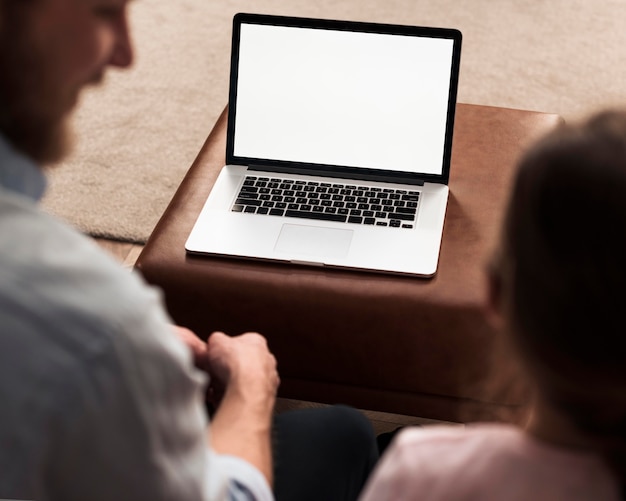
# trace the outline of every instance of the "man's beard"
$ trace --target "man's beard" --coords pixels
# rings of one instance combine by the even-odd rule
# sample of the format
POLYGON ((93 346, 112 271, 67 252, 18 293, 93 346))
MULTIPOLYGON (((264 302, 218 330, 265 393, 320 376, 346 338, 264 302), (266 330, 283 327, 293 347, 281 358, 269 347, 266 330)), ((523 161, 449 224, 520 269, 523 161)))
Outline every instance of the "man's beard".
POLYGON ((18 6, 23 2, 6 2, 3 23, 0 32, 0 133, 4 135, 14 147, 41 165, 55 163, 67 154, 71 145, 69 130, 69 112, 73 106, 62 99, 52 82, 54 75, 54 62, 45 57, 40 47, 29 38, 28 16, 27 7, 18 6))

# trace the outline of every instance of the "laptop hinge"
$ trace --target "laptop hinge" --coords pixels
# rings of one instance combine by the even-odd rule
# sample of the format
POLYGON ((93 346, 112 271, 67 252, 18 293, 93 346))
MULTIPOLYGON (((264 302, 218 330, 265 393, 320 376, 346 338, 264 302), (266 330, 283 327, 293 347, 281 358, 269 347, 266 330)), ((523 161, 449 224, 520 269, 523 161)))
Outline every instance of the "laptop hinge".
POLYGON ((298 174, 310 176, 317 176, 335 178, 350 180, 354 179, 356 180, 381 182, 403 184, 408 184, 420 186, 424 186, 424 180, 412 177, 394 176, 393 177, 367 173, 350 171, 348 172, 333 172, 312 168, 305 168, 291 167, 248 165, 248 169, 254 171, 261 171, 291 174, 298 174))

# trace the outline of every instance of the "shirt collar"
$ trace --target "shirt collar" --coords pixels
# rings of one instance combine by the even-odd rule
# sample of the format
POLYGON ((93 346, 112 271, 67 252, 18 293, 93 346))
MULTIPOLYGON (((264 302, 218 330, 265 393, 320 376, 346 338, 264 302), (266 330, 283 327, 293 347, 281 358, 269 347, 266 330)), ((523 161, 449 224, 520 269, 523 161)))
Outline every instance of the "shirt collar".
POLYGON ((8 190, 27 196, 35 201, 39 201, 42 197, 46 188, 46 179, 42 171, 30 158, 15 150, 4 136, 0 133, 0 186, 8 190))

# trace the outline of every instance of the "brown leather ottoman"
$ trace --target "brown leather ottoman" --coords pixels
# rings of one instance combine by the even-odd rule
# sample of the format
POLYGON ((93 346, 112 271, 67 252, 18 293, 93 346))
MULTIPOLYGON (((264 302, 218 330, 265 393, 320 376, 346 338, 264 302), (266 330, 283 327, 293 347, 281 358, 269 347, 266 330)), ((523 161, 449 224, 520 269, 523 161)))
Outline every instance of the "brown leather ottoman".
POLYGON ((452 421, 467 421, 481 419, 514 419, 524 399, 523 387, 513 380, 504 394, 489 388, 492 344, 496 336, 483 317, 485 263, 497 234, 516 158, 527 142, 555 126, 561 120, 557 115, 480 106, 459 104, 457 109, 448 206, 438 273, 432 280, 227 259, 185 255, 184 243, 225 159, 226 115, 221 116, 137 261, 137 267, 149 282, 162 287, 168 308, 176 322, 189 327, 204 338, 217 329, 234 335, 248 330, 264 333, 278 361, 282 381, 279 396, 322 403, 345 403, 361 408, 452 421))

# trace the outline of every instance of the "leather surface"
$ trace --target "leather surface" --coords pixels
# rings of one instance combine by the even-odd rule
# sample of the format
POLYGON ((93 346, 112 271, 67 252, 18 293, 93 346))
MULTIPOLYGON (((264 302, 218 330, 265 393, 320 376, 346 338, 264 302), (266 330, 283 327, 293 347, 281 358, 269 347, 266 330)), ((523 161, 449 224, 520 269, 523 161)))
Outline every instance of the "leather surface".
POLYGON ((526 394, 520 381, 502 381, 496 387, 491 369, 495 334, 483 315, 485 296, 484 266, 496 239, 517 156, 530 141, 559 124, 559 116, 534 112, 461 104, 457 107, 450 181, 450 192, 438 271, 433 279, 412 278, 222 258, 186 255, 184 243, 225 159, 226 113, 222 114, 137 261, 137 267, 149 282, 162 288, 170 314, 179 323, 189 327, 204 338, 217 329, 234 335, 248 330, 263 332, 278 360, 282 382, 280 396, 327 403, 343 402, 363 408, 454 421, 468 421, 478 419, 515 419, 526 394))

